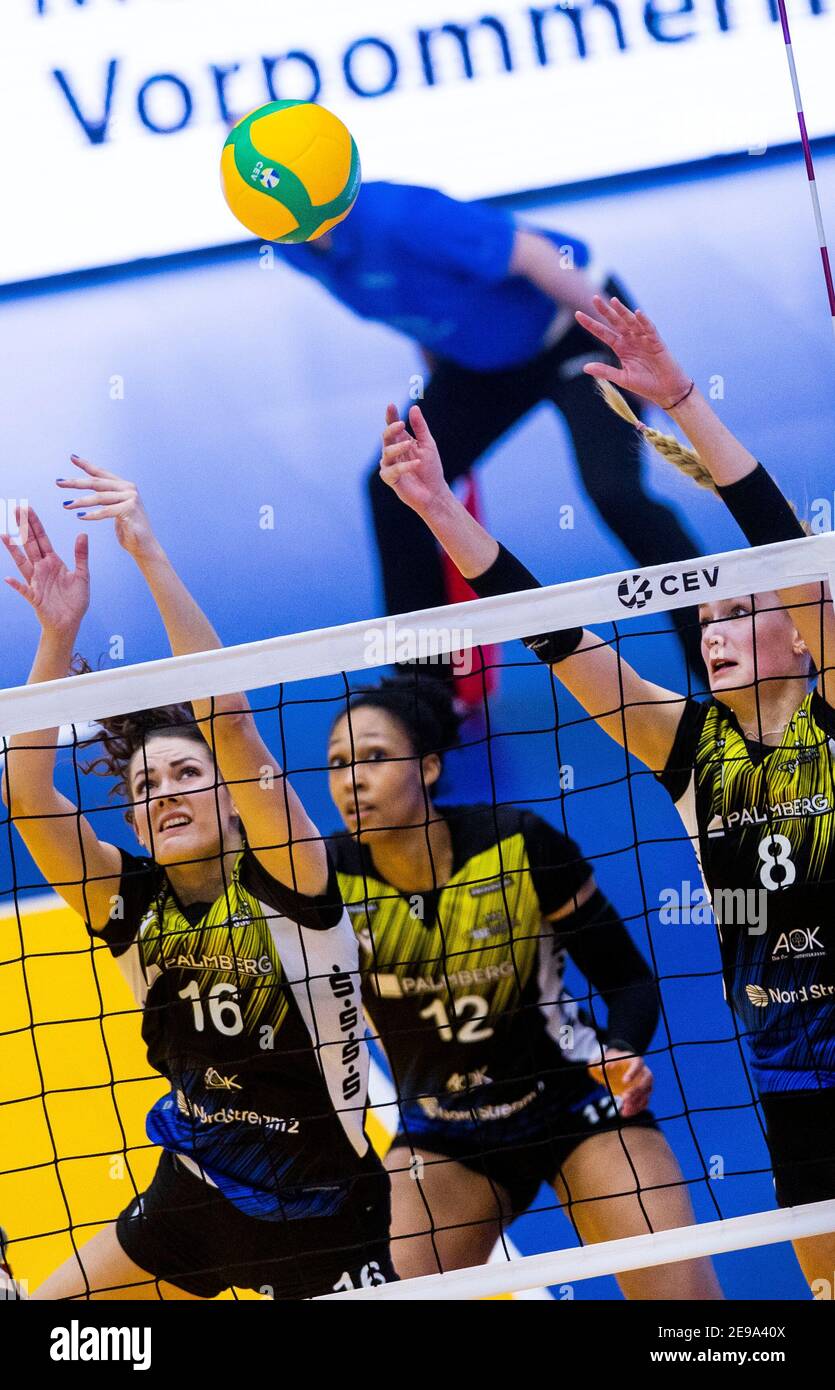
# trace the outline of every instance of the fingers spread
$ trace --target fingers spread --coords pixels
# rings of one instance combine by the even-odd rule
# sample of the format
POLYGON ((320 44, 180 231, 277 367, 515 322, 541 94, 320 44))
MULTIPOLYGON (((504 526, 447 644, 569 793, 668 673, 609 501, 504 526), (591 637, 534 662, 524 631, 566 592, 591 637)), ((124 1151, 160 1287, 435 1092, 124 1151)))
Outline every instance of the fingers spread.
POLYGON ((4 577, 4 582, 28 601, 31 601, 29 588, 13 577, 4 577))
MULTIPOLYGON (((71 499, 63 504, 66 510, 76 510, 80 507, 112 505, 128 500, 123 491, 115 491, 111 490, 94 493, 87 493, 87 495, 71 499)), ((90 487, 89 481, 85 481, 84 487, 90 487)), ((105 488, 108 484, 101 482, 101 486, 105 488)))
POLYGON ((72 462, 91 477, 106 478, 113 478, 117 476, 105 470, 74 454, 70 456, 72 462))
POLYGON ((42 558, 52 552, 52 547, 42 522, 34 508, 30 505, 25 508, 17 507, 17 518, 23 540, 24 548, 29 559, 34 563, 37 559, 42 558))
POLYGON ((81 477, 56 480, 56 486, 63 490, 71 490, 78 491, 82 490, 99 492, 119 489, 123 491, 131 486, 113 475, 81 477))
POLYGON ((621 324, 628 324, 634 321, 635 315, 616 297, 612 297, 610 304, 613 313, 621 324))
POLYGON ((617 334, 609 326, 578 310, 574 316, 582 327, 599 340, 611 346, 617 341, 617 334))
POLYGON ((626 388, 628 379, 626 373, 622 370, 605 363, 586 363, 583 368, 585 373, 593 377, 609 381, 615 385, 626 388))
POLYGON ((131 501, 122 501, 118 504, 97 506, 92 510, 76 514, 85 521, 96 521, 121 516, 131 507, 131 501))
POLYGON ((620 330, 621 324, 619 317, 612 307, 611 303, 599 295, 594 295, 593 300, 595 307, 598 311, 603 319, 612 327, 620 330))
POLYGON ((27 580, 30 576, 32 571, 32 565, 25 553, 12 541, 9 536, 3 535, 0 539, 17 567, 27 580))

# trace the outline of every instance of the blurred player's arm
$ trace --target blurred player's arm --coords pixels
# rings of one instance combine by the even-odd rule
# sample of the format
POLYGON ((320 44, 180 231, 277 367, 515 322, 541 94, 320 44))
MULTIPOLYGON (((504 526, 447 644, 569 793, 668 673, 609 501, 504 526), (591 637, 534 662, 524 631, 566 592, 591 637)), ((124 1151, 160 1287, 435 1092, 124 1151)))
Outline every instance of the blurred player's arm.
POLYGON ((560 306, 575 312, 579 310, 589 314, 594 311, 596 287, 584 271, 565 265, 564 258, 556 244, 544 235, 525 228, 518 228, 515 235, 509 269, 511 274, 525 277, 560 306))
MULTIPOLYGON (((435 443, 418 406, 411 407, 409 421, 414 435, 408 433, 393 404, 387 408, 380 476, 421 517, 462 574, 480 596, 539 587, 538 581, 471 515, 448 487, 435 443)), ((656 772, 666 766, 684 706, 684 697, 644 679, 604 641, 591 631, 576 629, 568 633, 555 633, 528 640, 534 647, 537 642, 549 642, 554 654, 537 649, 537 655, 551 664, 554 675, 570 690, 603 730, 656 772)))

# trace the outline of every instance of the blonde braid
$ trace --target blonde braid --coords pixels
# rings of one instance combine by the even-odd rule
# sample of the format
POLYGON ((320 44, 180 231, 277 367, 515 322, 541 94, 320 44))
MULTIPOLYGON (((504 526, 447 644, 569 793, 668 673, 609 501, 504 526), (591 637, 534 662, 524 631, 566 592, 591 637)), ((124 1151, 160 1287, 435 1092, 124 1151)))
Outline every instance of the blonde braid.
MULTIPOLYGON (((603 379, 596 379, 597 388, 608 406, 620 417, 634 426, 649 443, 669 462, 699 486, 719 495, 715 482, 696 451, 684 446, 674 437, 647 426, 637 417, 619 390, 611 383, 603 379)), ((812 534, 810 523, 799 515, 797 506, 791 499, 787 499, 807 536, 812 534)))
POLYGON ((710 473, 701 460, 697 452, 681 444, 675 437, 645 425, 635 414, 620 391, 611 382, 597 378, 596 385, 605 402, 616 414, 639 430, 642 436, 670 463, 681 471, 699 486, 718 495, 716 486, 710 473))

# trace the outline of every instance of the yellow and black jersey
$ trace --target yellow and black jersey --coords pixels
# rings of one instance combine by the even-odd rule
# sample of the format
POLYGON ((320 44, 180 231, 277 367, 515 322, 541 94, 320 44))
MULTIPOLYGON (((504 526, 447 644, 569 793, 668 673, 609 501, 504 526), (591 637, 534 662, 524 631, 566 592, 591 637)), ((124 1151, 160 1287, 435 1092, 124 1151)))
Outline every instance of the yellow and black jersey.
POLYGON ((150 1138, 194 1166, 247 1214, 275 1220, 330 1214, 343 1203, 349 1183, 368 1147, 364 1131, 368 1062, 361 1006, 356 941, 332 871, 325 895, 315 899, 300 896, 273 880, 247 848, 237 857, 227 890, 214 901, 181 905, 160 865, 122 852, 121 911, 101 932, 143 1011, 142 1031, 151 1065, 171 1082, 171 1092, 154 1106, 146 1121, 150 1138))
POLYGON ((696 849, 719 929, 726 991, 751 1045, 753 1075, 762 1091, 790 1090, 835 1085, 835 938, 832 900, 835 887, 835 787, 833 780, 835 745, 835 711, 814 691, 803 699, 777 747, 745 739, 734 714, 720 702, 687 702, 662 781, 673 798, 696 849))
POLYGON ((571 934, 571 918, 556 926, 542 920, 574 901, 577 891, 591 878, 591 869, 574 842, 530 811, 489 806, 436 807, 450 827, 454 867, 448 882, 430 893, 406 895, 395 889, 375 871, 372 848, 345 834, 330 841, 340 888, 360 944, 364 1002, 391 1066, 401 1105, 417 1102, 428 1112, 444 1106, 444 1118, 470 1120, 477 1093, 481 1118, 504 1118, 550 1081, 573 1083, 589 1062, 599 1060, 601 1031, 568 991, 563 980, 567 949, 609 1007, 609 1033, 643 1050, 655 1025, 655 1000, 650 973, 619 919, 571 934))

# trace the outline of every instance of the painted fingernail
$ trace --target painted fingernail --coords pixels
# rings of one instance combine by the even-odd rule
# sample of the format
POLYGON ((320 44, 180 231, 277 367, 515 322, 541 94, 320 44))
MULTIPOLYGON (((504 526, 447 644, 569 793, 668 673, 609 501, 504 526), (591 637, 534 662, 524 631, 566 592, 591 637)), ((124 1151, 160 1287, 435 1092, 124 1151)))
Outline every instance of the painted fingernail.
POLYGON ((77 512, 77 517, 82 518, 86 516, 86 512, 77 512))
POLYGON ((68 499, 70 500, 67 500, 62 503, 63 507, 67 508, 73 504, 73 499, 68 499))
POLYGON ((70 456, 71 460, 75 462, 79 460, 79 456, 77 454, 73 453, 70 456))
POLYGON ((59 482, 67 481, 63 478, 58 478, 57 477, 56 482, 61 483, 59 482))

